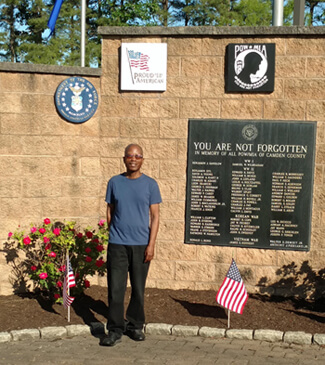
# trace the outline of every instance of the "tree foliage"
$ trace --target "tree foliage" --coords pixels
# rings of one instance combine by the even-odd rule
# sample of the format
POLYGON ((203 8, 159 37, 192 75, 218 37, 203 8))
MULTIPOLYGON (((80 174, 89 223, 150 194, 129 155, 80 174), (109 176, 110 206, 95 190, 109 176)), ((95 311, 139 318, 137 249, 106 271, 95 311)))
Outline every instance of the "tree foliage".
MULTIPOLYGON (((100 38, 97 32, 98 26, 243 26, 270 26, 272 22, 272 0, 86 0, 86 66, 100 66, 100 38)), ((54 33, 50 36, 47 24, 55 0, 2 0, 0 6, 0 61, 18 62, 80 66, 80 0, 64 0, 57 22, 54 33)), ((305 25, 325 25, 325 1, 306 0, 305 25)), ((293 0, 286 0, 284 11, 284 25, 292 25, 293 17, 293 0)))

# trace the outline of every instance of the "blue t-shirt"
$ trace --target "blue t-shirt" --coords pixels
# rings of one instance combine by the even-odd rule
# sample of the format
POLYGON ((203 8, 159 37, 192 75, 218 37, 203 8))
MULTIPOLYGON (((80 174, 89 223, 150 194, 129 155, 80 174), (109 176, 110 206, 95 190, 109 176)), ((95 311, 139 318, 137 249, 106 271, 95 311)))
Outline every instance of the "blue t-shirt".
POLYGON ((112 177, 108 182, 106 196, 106 203, 114 205, 114 212, 111 221, 109 239, 109 243, 128 245, 147 245, 149 241, 150 230, 149 227, 149 205, 161 203, 161 197, 158 185, 156 181, 143 173, 138 179, 129 179, 123 174, 112 177))

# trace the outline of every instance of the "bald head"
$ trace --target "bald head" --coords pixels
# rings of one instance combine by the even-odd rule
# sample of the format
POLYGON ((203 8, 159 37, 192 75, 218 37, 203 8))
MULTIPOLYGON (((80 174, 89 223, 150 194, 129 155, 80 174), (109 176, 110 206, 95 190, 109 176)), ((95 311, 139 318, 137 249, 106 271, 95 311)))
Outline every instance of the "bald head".
POLYGON ((126 156, 129 149, 134 147, 138 148, 138 149, 141 153, 142 156, 143 154, 143 152, 142 147, 137 144, 129 144, 125 149, 124 156, 126 156))

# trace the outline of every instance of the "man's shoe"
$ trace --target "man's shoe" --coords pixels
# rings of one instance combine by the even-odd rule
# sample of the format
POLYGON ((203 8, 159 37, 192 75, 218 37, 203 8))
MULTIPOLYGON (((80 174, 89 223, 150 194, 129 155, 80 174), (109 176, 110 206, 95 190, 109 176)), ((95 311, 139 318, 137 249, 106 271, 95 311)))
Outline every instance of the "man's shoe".
POLYGON ((131 329, 127 330, 125 334, 133 340, 136 341, 144 341, 145 339, 145 335, 141 329, 136 329, 130 330, 131 329))
POLYGON ((121 336, 122 338, 122 335, 116 332, 112 331, 107 335, 106 335, 101 339, 100 344, 102 346, 114 346, 118 343, 122 341, 121 336))

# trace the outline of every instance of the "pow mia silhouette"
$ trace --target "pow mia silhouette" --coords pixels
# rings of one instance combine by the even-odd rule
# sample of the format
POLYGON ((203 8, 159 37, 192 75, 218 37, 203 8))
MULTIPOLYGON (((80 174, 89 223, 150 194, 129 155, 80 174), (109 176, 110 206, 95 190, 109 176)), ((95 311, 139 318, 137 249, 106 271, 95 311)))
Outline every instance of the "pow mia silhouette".
POLYGON ((229 44, 227 48, 226 89, 227 92, 273 92, 274 88, 274 74, 275 52, 275 44, 229 44))

